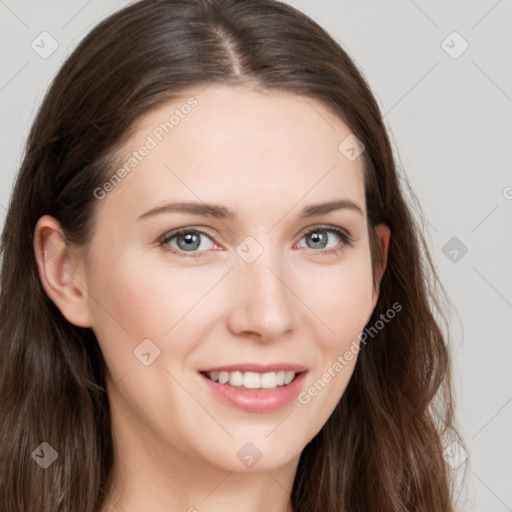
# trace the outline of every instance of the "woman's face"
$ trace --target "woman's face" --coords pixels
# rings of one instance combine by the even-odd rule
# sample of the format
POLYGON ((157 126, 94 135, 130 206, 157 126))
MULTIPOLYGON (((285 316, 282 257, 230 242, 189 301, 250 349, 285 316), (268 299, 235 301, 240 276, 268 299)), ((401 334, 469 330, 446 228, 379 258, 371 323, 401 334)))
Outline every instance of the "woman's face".
MULTIPOLYGON (((115 430, 124 443, 140 444, 165 459, 194 461, 232 471, 269 470, 297 460, 304 447, 321 429, 342 396, 352 374, 357 356, 336 365, 348 350, 357 355, 358 335, 368 322, 378 296, 373 291, 362 162, 350 149, 349 128, 321 104, 301 96, 278 92, 258 92, 249 88, 212 85, 203 90, 196 89, 151 111, 141 118, 122 158, 125 172, 115 169, 116 177, 95 192, 98 210, 96 231, 83 272, 89 322, 97 337, 108 367, 108 385, 115 430), (340 208, 318 207, 342 201, 340 208), (231 379, 224 385, 209 379, 231 379), (281 383, 297 375, 288 386, 281 383)), ((389 230, 381 225, 377 231, 386 252, 389 230)))

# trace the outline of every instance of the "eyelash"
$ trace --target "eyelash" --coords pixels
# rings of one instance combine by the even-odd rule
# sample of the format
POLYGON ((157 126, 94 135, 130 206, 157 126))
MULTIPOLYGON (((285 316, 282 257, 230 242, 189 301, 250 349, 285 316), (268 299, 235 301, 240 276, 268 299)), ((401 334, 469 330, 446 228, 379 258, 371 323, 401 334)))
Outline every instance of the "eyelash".
MULTIPOLYGON (((337 234, 342 240, 340 244, 336 247, 324 250, 319 250, 311 249, 309 251, 318 252, 324 255, 329 255, 338 253, 342 251, 347 247, 351 247, 353 244, 353 238, 349 233, 335 226, 318 225, 301 233, 300 240, 307 235, 316 231, 325 231, 337 234)), ((167 245, 171 240, 181 234, 188 233, 198 233, 206 236, 212 240, 215 244, 218 244, 213 235, 205 230, 197 228, 188 227, 178 229, 165 234, 159 240, 159 244, 166 250, 183 257, 201 257, 201 253, 207 251, 198 251, 196 255, 192 253, 188 254, 184 251, 180 251, 167 245)))

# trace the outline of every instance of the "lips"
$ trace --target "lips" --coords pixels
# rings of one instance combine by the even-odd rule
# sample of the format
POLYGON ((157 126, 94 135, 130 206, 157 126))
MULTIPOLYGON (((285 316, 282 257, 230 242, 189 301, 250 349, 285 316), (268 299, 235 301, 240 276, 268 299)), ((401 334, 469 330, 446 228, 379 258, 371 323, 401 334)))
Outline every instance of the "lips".
POLYGON ((256 363, 243 363, 206 368, 199 372, 204 382, 214 395, 230 405, 248 412, 269 412, 280 408, 288 404, 295 398, 302 388, 307 371, 306 366, 290 363, 274 363, 265 365, 256 363))

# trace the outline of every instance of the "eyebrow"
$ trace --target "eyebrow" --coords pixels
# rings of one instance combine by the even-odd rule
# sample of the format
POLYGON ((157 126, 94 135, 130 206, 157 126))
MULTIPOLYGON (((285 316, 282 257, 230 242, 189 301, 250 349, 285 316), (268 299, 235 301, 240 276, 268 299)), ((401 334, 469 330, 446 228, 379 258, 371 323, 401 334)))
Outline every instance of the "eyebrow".
MULTIPOLYGON (((208 217, 211 217, 226 220, 235 219, 237 215, 235 211, 225 206, 200 202, 177 202, 175 203, 168 203, 154 208, 140 215, 136 220, 141 220, 146 218, 165 213, 186 213, 208 217)), ((364 216, 363 210, 359 205, 352 201, 347 199, 332 201, 314 205, 309 205, 302 209, 299 215, 299 219, 303 219, 329 213, 333 211, 344 209, 352 210, 357 212, 364 216)))

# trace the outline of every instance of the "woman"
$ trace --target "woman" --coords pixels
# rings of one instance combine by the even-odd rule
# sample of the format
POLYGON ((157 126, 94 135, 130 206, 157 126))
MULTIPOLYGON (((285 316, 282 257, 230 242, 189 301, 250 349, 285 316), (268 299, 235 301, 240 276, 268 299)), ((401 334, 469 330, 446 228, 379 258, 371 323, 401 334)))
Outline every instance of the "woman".
POLYGON ((1 468, 0 473, 0 510, 93 512, 149 510, 340 511, 453 511, 449 472, 441 454, 454 425, 447 340, 434 316, 440 309, 428 281, 429 272, 437 278, 422 236, 403 197, 387 133, 370 89, 345 51, 316 23, 292 7, 269 0, 142 0, 119 11, 95 27, 64 64, 50 88, 32 128, 2 234, 2 292, 0 303, 1 468))

